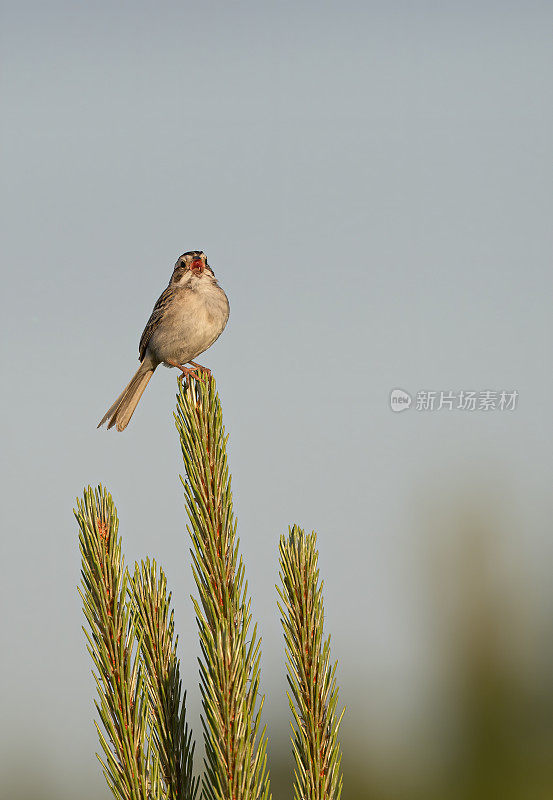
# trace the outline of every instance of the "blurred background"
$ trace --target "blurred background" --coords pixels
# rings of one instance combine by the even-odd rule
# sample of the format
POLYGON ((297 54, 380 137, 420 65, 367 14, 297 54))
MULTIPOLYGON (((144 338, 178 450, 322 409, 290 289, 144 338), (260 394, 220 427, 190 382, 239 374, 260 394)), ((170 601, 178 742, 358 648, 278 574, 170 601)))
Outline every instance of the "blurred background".
POLYGON ((14 800, 110 797, 95 754, 94 684, 81 626, 79 556, 72 508, 84 485, 104 482, 118 505, 127 563, 152 555, 165 567, 173 593, 181 659, 192 727, 200 740, 197 639, 190 595, 194 590, 179 477, 182 466, 172 417, 177 373, 159 368, 124 434, 96 430, 97 422, 136 369, 139 335, 181 252, 203 248, 231 301, 228 330, 201 361, 213 370, 223 402, 241 547, 263 643, 262 673, 274 798, 291 797, 291 761, 283 645, 276 603, 278 537, 294 522, 318 532, 326 615, 345 714, 342 731, 345 799, 551 798, 553 791, 553 615, 551 493, 553 126, 552 4, 544 1, 294 2, 24 2, 3 3, 1 26, 2 94, 2 364, 2 614, 0 786, 14 800), (518 391, 515 410, 390 410, 390 392, 397 387, 409 392, 518 391))

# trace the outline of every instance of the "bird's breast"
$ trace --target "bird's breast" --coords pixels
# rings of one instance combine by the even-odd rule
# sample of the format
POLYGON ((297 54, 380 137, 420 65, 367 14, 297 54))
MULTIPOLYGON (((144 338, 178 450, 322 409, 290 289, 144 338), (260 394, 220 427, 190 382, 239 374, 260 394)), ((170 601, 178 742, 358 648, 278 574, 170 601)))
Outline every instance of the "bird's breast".
POLYGON ((152 339, 151 346, 160 361, 175 361, 182 364, 194 359, 214 343, 225 327, 229 314, 229 306, 225 293, 217 285, 204 288, 178 290, 175 300, 168 309, 152 339))

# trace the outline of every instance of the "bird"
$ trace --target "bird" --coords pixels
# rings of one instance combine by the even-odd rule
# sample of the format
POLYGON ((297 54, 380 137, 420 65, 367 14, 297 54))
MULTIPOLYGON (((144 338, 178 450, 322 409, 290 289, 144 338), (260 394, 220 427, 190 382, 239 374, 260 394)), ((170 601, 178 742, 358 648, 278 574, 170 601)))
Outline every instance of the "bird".
POLYGON ((219 284, 204 252, 199 249, 183 253, 175 264, 169 284, 157 301, 139 342, 139 368, 128 384, 110 407, 99 423, 98 428, 107 422, 107 429, 114 427, 120 432, 126 428, 141 397, 156 368, 161 364, 181 370, 180 380, 190 376, 197 378, 212 376, 210 370, 193 361, 216 341, 226 326, 229 316, 230 308, 227 296, 219 284))

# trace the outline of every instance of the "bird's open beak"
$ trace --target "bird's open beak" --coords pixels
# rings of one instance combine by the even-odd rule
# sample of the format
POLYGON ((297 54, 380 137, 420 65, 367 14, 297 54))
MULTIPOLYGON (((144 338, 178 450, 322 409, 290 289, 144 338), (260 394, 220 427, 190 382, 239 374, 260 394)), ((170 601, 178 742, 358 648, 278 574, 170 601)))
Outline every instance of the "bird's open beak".
POLYGON ((197 258, 192 261, 191 267, 190 267, 193 272, 197 274, 202 274, 205 266, 204 263, 201 258, 197 258))

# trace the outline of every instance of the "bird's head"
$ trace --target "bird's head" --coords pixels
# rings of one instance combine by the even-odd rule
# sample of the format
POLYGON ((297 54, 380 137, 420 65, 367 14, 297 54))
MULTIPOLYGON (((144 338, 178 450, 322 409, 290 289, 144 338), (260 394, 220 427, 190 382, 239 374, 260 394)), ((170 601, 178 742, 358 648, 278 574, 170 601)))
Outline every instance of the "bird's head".
POLYGON ((188 251, 179 257, 175 265, 171 281, 172 285, 187 286, 193 278, 201 278, 204 274, 214 278, 214 273, 207 261, 207 257, 203 251, 188 251))
POLYGON ((175 265, 175 270, 189 270, 193 273, 198 276, 203 274, 204 270, 208 267, 206 255, 203 251, 188 251, 179 257, 179 258, 175 265))

